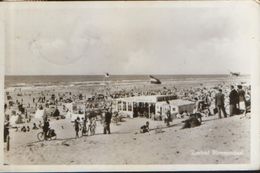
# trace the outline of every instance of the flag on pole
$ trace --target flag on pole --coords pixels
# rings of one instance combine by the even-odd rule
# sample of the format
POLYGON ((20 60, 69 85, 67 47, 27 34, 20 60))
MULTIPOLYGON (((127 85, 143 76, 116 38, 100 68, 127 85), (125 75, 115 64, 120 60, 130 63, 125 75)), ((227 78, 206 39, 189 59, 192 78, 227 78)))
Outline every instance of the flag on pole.
POLYGON ((161 84, 161 81, 153 76, 151 75, 149 75, 151 84, 161 84))
POLYGON ((105 73, 105 77, 108 78, 110 76, 109 73, 105 73))

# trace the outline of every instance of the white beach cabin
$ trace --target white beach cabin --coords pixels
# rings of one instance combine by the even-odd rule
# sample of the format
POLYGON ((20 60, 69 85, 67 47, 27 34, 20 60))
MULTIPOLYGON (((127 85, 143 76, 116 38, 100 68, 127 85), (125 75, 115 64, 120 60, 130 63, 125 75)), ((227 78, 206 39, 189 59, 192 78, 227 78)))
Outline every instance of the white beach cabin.
MULTIPOLYGON (((172 118, 176 118, 174 117, 179 113, 181 114, 186 111, 188 113, 193 113, 193 111, 195 107, 195 102, 190 101, 186 100, 178 99, 173 100, 169 101, 170 105, 172 118)), ((164 115, 166 112, 166 107, 167 103, 165 102, 158 102, 156 105, 156 114, 159 115, 164 115)))
POLYGON ((137 96, 133 97, 119 98, 114 100, 113 111, 115 111, 119 112, 124 115, 129 117, 132 118, 140 116, 146 116, 152 117, 150 116, 156 113, 156 104, 160 102, 164 102, 167 100, 172 100, 177 99, 177 96, 175 95, 151 95, 149 96, 137 96))

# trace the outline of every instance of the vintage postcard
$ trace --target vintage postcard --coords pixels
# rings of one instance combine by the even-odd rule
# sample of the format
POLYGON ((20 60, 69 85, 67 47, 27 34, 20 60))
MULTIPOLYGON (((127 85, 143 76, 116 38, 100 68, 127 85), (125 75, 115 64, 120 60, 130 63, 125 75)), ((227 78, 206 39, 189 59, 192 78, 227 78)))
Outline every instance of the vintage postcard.
POLYGON ((96 2, 0 2, 0 18, 1 110, 1 166, 0 171, 25 171, 134 170, 164 171, 169 170, 252 170, 259 169, 259 100, 260 96, 259 67, 259 4, 255 1, 138 1, 96 2))

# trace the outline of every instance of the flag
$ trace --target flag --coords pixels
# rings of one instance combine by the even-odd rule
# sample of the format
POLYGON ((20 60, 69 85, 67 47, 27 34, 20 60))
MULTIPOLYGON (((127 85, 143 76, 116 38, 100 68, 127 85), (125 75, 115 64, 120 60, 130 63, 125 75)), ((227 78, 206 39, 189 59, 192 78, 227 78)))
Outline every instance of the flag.
POLYGON ((105 73, 105 77, 109 78, 108 77, 110 76, 109 73, 105 73))
POLYGON ((151 75, 149 76, 150 78, 150 82, 153 84, 161 84, 161 81, 158 79, 151 75))

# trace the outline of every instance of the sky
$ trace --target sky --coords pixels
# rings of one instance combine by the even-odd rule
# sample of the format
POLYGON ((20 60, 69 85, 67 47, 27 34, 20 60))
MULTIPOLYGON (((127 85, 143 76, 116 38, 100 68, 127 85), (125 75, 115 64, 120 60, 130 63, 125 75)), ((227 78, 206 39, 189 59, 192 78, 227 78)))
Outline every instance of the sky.
POLYGON ((252 2, 229 3, 224 1, 219 3, 213 2, 204 3, 196 2, 174 2, 154 3, 144 2, 138 4, 134 2, 98 3, 92 2, 68 4, 52 3, 39 5, 30 3, 14 5, 6 12, 7 17, 5 71, 6 75, 82 75, 103 74, 107 72, 111 74, 216 74, 227 74, 231 71, 249 74, 252 61, 257 56, 255 42, 257 35, 256 11, 252 2))

